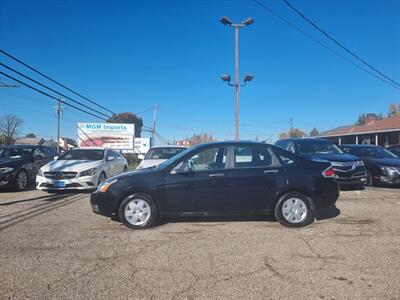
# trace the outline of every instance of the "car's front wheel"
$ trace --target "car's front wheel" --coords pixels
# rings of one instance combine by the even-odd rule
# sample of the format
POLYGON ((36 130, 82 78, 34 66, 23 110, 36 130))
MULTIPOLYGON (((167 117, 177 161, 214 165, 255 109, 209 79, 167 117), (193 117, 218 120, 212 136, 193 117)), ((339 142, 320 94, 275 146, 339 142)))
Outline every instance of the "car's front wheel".
POLYGON ((277 202, 275 208, 275 218, 283 225, 289 227, 302 227, 312 223, 315 217, 312 209, 311 208, 310 201, 308 197, 300 193, 296 192, 289 192, 281 197, 277 202))
POLYGON ((126 226, 133 229, 142 229, 150 227, 155 224, 158 216, 158 211, 155 202, 149 195, 142 193, 138 193, 129 196, 123 200, 120 206, 119 211, 119 217, 126 226))
POLYGON ((14 187, 16 191, 21 191, 25 190, 28 184, 28 175, 26 171, 24 170, 19 170, 15 177, 14 187))

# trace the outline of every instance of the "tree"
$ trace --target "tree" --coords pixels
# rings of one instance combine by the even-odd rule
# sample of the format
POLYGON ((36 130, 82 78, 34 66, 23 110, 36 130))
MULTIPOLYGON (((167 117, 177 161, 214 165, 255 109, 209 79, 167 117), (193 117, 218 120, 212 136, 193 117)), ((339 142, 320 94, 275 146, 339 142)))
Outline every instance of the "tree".
POLYGON ((13 114, 7 114, 0 118, 0 133, 3 137, 3 143, 8 144, 13 144, 15 141, 15 139, 18 134, 21 127, 23 123, 23 121, 15 115, 13 114))
POLYGON ((356 123, 357 127, 359 125, 363 125, 366 124, 367 120, 367 117, 365 113, 361 113, 363 114, 360 114, 356 123))
POLYGON ((33 133, 29 133, 25 135, 25 138, 36 138, 36 135, 33 133))
POLYGON ((141 137, 141 131, 143 124, 143 119, 140 117, 130 112, 122 112, 124 113, 113 114, 113 116, 106 121, 109 123, 125 123, 134 124, 135 126, 135 137, 141 137))
POLYGON ((279 134, 279 138, 282 139, 288 138, 291 137, 296 138, 300 137, 304 137, 308 135, 303 131, 302 130, 297 128, 293 128, 292 132, 290 129, 288 132, 282 132, 279 134))
POLYGON ((315 127, 311 130, 310 135, 310 136, 315 137, 313 136, 318 136, 319 134, 319 132, 317 128, 315 127))
POLYGON ((388 117, 391 117, 400 115, 400 103, 396 103, 398 104, 390 104, 389 106, 388 117))
POLYGON ((194 134, 190 139, 189 137, 189 142, 190 146, 207 142, 215 141, 212 134, 208 133, 202 133, 198 134, 194 134))

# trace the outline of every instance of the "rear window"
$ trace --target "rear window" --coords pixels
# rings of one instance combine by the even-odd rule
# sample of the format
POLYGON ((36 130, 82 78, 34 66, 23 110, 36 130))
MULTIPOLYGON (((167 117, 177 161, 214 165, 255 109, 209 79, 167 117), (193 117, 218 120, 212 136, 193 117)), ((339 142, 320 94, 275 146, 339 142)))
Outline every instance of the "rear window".
POLYGON ((317 154, 341 154, 343 153, 341 149, 339 147, 332 143, 328 141, 318 140, 299 140, 295 142, 299 153, 302 154, 306 155, 317 154))

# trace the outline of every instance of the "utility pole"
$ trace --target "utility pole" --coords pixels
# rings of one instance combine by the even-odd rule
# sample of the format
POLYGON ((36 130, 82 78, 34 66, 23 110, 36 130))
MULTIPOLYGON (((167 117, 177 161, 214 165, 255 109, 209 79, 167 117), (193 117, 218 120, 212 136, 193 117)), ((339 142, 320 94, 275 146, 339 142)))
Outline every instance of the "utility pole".
POLYGON ((57 153, 60 153, 60 123, 61 115, 63 111, 63 106, 62 108, 61 104, 60 98, 56 107, 57 121, 57 153))
POLYGON ((289 121, 290 123, 290 136, 292 139, 293 135, 293 121, 291 117, 289 121))
POLYGON ((230 27, 234 27, 235 31, 235 84, 230 84, 231 79, 230 75, 223 75, 222 78, 223 81, 227 81, 229 86, 235 86, 235 140, 238 141, 239 139, 239 95, 240 87, 245 85, 247 82, 251 81, 254 77, 250 75, 247 75, 244 80, 244 84, 239 84, 239 29, 254 23, 254 20, 251 18, 249 18, 239 24, 234 24, 228 17, 224 17, 219 21, 224 25, 229 25, 230 27))
POLYGON ((157 109, 157 105, 156 103, 154 107, 153 120, 152 135, 152 143, 154 146, 155 134, 156 121, 157 109))

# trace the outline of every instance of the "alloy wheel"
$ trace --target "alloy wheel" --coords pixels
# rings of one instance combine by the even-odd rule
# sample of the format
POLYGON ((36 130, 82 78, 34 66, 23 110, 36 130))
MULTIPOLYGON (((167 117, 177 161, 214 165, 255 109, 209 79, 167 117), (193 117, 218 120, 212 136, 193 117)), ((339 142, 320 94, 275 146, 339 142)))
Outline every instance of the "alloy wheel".
POLYGON ((308 210, 307 206, 304 201, 298 198, 293 197, 288 199, 283 203, 282 208, 282 214, 286 221, 290 223, 295 224, 299 223, 305 220, 307 216, 308 212, 308 210))
POLYGON ((136 226, 140 226, 144 224, 150 219, 151 213, 151 209, 150 205, 146 200, 142 199, 133 199, 126 204, 124 210, 124 215, 126 220, 131 224, 136 226))
POLYGON ((27 184, 27 174, 23 171, 22 171, 18 173, 16 180, 17 189, 20 190, 24 190, 27 184))

